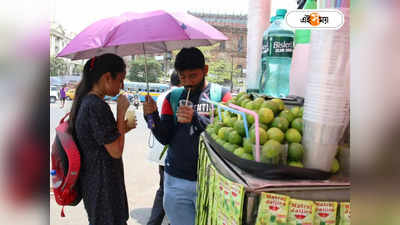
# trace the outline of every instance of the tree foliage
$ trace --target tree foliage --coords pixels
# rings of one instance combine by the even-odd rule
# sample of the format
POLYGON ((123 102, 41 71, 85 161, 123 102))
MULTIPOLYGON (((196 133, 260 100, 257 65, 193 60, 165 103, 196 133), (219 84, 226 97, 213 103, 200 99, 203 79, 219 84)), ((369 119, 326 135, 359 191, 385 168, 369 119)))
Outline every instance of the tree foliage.
POLYGON ((50 58, 50 76, 54 76, 63 75, 67 74, 68 68, 68 66, 66 62, 61 58, 56 57, 52 56, 50 58))
POLYGON ((207 80, 210 82, 217 83, 223 85, 230 86, 231 78, 232 73, 232 80, 234 83, 234 85, 237 85, 236 81, 237 81, 236 77, 240 74, 240 70, 238 69, 238 65, 234 62, 232 63, 232 58, 218 58, 215 54, 211 53, 219 46, 217 45, 202 47, 198 48, 203 52, 206 62, 209 68, 208 76, 207 80))
MULTIPOLYGON (((141 57, 131 61, 130 66, 129 72, 126 78, 131 81, 138 82, 144 82, 146 81, 145 72, 145 61, 143 57, 141 57)), ((160 62, 151 57, 146 57, 147 62, 147 66, 148 78, 149 82, 153 82, 155 83, 159 82, 159 78, 165 74, 162 70, 162 66, 160 62)))
POLYGON ((83 72, 83 65, 78 64, 74 66, 73 70, 73 74, 82 74, 83 72))

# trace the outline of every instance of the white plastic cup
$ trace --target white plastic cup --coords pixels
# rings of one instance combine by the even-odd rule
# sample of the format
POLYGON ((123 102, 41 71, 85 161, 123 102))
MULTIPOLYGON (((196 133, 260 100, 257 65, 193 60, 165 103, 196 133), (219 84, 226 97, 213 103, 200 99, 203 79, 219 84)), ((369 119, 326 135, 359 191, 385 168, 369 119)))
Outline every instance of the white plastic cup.
MULTIPOLYGON (((179 101, 179 107, 186 106, 184 107, 189 107, 193 108, 193 103, 191 101, 184 99, 183 99, 179 101)), ((181 122, 181 120, 179 116, 177 116, 177 121, 180 122, 181 122)))
POLYGON ((135 125, 136 118, 136 114, 135 110, 130 108, 126 113, 125 117, 128 121, 127 124, 128 128, 133 128, 135 125))
POLYGON ((184 106, 193 107, 193 103, 191 101, 184 99, 183 99, 179 101, 179 107, 182 106, 184 106))

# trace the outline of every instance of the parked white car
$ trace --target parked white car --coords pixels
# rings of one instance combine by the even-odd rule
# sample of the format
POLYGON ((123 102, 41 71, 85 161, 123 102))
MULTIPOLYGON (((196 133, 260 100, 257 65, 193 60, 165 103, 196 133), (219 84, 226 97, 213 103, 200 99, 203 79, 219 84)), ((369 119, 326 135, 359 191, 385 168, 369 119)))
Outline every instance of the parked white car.
POLYGON ((50 86, 50 103, 54 103, 58 100, 56 99, 59 99, 59 91, 57 87, 55 86, 50 86))

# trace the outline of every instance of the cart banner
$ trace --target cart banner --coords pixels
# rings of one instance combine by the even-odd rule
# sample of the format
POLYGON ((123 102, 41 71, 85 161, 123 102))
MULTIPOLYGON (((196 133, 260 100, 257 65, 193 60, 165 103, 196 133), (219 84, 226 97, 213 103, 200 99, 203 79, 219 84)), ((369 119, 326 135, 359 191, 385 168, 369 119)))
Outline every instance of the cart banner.
POLYGON ((344 202, 340 203, 340 221, 339 225, 350 225, 351 223, 351 207, 350 202, 344 202))
POLYGON ((218 173, 216 173, 215 180, 216 187, 215 188, 214 199, 214 203, 216 203, 216 207, 214 213, 218 215, 217 220, 217 225, 230 224, 238 224, 238 225, 242 224, 242 219, 244 196, 244 188, 242 185, 232 182, 224 177, 218 173))
POLYGON ((313 224, 318 225, 322 224, 329 225, 336 225, 337 215, 337 206, 338 206, 337 202, 329 202, 319 201, 315 201, 316 207, 315 223, 313 224))
POLYGON ((316 208, 316 206, 313 201, 303 200, 291 199, 290 201, 289 208, 288 225, 313 225, 314 223, 316 208))
POLYGON ((256 225, 280 225, 287 224, 288 212, 290 197, 283 195, 263 192, 261 195, 256 225))

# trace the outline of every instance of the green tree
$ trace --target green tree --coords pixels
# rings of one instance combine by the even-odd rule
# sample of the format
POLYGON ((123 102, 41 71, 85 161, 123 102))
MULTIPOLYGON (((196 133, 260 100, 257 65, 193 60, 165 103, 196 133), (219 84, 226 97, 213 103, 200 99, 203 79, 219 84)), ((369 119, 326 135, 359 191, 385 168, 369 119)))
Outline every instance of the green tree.
POLYGON ((233 57, 233 67, 232 64, 232 58, 218 58, 216 54, 214 53, 218 51, 218 44, 216 44, 212 46, 201 47, 199 48, 203 53, 205 57, 206 64, 208 64, 209 68, 208 76, 207 80, 211 82, 220 84, 230 86, 231 80, 231 73, 232 75, 232 80, 235 86, 237 85, 237 81, 236 77, 240 75, 240 69, 239 71, 238 66, 234 61, 233 57))
POLYGON ((67 63, 62 59, 57 57, 51 56, 50 59, 50 76, 56 76, 63 75, 67 73, 67 63))
MULTIPOLYGON (((144 82, 146 81, 145 72, 145 61, 143 57, 131 61, 130 66, 129 74, 127 75, 127 79, 131 81, 138 82, 144 82)), ((161 63, 154 59, 155 58, 147 57, 147 66, 148 78, 149 82, 155 82, 155 83, 159 82, 159 78, 164 75, 164 72, 162 71, 162 67, 161 63)))
POLYGON ((82 74, 83 70, 83 65, 78 64, 74 66, 73 70, 73 74, 82 74))

